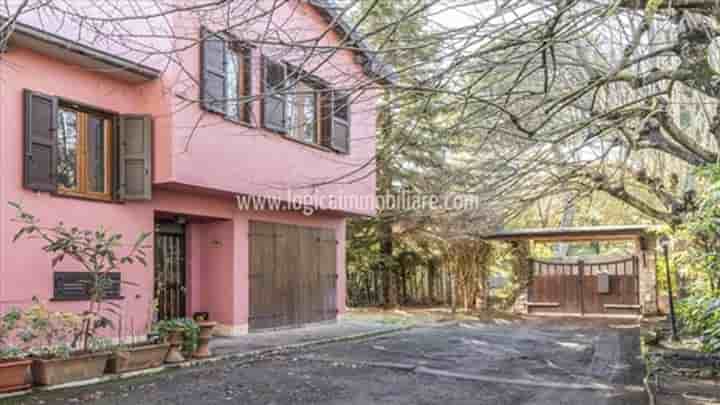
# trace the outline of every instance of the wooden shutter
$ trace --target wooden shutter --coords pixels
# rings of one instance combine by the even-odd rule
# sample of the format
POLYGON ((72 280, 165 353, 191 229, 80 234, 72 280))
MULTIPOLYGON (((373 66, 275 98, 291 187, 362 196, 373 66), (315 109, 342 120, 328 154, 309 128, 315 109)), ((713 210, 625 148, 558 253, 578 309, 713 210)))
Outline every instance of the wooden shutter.
POLYGON ((25 188, 37 191, 56 191, 56 170, 57 148, 56 136, 57 128, 58 104, 57 98, 28 90, 24 90, 24 97, 24 157, 23 184, 25 188))
POLYGON ((265 128, 284 133, 287 131, 286 118, 286 96, 284 93, 284 86, 287 79, 287 69, 285 64, 273 62, 267 58, 263 57, 263 93, 262 112, 263 124, 265 128))
POLYGON ((201 104, 205 110, 224 114, 225 110, 225 52, 227 51, 225 40, 221 37, 204 30, 202 31, 203 39, 201 49, 201 104))
POLYGON ((124 200, 150 200, 152 195, 152 181, 151 176, 152 160, 152 120, 150 116, 142 115, 125 115, 119 117, 119 181, 120 185, 119 192, 120 198, 124 200))
POLYGON ((253 92, 252 85, 252 52, 251 48, 244 48, 242 54, 242 80, 241 85, 242 90, 240 93, 241 97, 247 97, 247 101, 242 105, 241 118, 244 122, 250 124, 253 122, 252 111, 252 96, 253 92))
POLYGON ((348 95, 339 92, 329 91, 322 96, 321 105, 321 144, 341 153, 349 153, 350 145, 350 99, 348 95))

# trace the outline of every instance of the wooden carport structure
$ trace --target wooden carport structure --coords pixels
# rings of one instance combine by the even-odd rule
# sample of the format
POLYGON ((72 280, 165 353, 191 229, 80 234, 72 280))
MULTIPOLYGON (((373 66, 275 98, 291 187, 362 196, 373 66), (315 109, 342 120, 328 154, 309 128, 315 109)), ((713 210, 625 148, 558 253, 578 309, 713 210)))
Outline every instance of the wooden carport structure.
POLYGON ((605 226, 501 230, 484 236, 484 240, 510 242, 514 249, 513 271, 520 286, 514 307, 516 312, 550 315, 601 316, 650 314, 657 313, 657 301, 655 260, 656 238, 653 232, 656 227, 651 225, 617 225, 605 226), (594 241, 631 241, 634 247, 631 255, 620 257, 594 257, 571 260, 564 258, 540 259, 531 257, 531 242, 590 242, 594 241))

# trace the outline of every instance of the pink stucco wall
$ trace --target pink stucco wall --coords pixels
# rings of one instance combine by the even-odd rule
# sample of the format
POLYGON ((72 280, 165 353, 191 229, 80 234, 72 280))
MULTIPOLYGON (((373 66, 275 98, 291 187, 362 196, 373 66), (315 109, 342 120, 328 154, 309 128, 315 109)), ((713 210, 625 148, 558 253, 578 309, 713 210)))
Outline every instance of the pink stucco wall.
MULTIPOLYGON (((278 49, 261 46, 252 50, 253 85, 251 94, 261 94, 261 54, 301 67, 341 90, 360 86, 363 91, 354 91, 351 108, 352 135, 349 155, 328 152, 295 142, 268 131, 228 124, 221 116, 204 112, 198 104, 175 104, 173 108, 183 108, 183 113, 165 115, 175 129, 172 139, 172 148, 164 149, 169 154, 158 156, 158 166, 165 169, 158 172, 157 180, 187 184, 228 191, 285 198, 289 190, 295 195, 314 195, 321 208, 333 208, 326 197, 350 200, 355 197, 374 195, 375 185, 374 167, 377 89, 373 88, 349 51, 339 51, 328 58, 327 54, 308 55, 293 49, 278 49), (210 136, 196 136, 197 121, 210 136), (252 151, 239 158, 238 151, 252 151), (214 156, 209 162, 204 156, 214 156), (187 139, 192 139, 188 147, 187 139)), ((311 6, 297 7, 292 1, 274 13, 276 21, 289 21, 282 28, 282 33, 293 35, 295 41, 308 40, 327 30, 327 25, 311 6)), ((200 65, 200 49, 190 41, 179 41, 176 46, 185 50, 178 54, 179 63, 165 75, 166 83, 184 83, 182 87, 176 87, 185 99, 192 99, 198 92, 192 77, 199 77, 200 65)), ((212 29, 216 20, 211 16, 199 21, 191 16, 178 15, 176 27, 179 36, 194 38, 201 29, 201 25, 212 29)), ((251 39, 266 32, 265 22, 261 19, 247 27, 243 26, 231 31, 239 39, 251 39)), ((350 203, 341 205, 340 210, 356 214, 373 215, 375 206, 359 203, 350 203)), ((331 31, 320 41, 319 46, 331 46, 338 41, 337 34, 331 31)), ((253 102, 254 121, 260 123, 260 102, 253 102)), ((221 18, 223 28, 234 23, 226 23, 221 18)))
MULTIPOLYGON (((223 323, 235 327, 246 325, 248 314, 248 224, 252 219, 334 229, 338 238, 338 309, 345 311, 345 219, 348 214, 372 214, 373 208, 353 208, 307 216, 295 212, 240 211, 235 204, 234 194, 286 196, 287 189, 296 189, 298 185, 323 181, 372 160, 375 147, 374 95, 353 106, 351 155, 341 155, 312 148, 259 129, 251 129, 230 123, 213 116, 206 116, 188 145, 187 135, 201 112, 197 105, 177 110, 177 90, 181 77, 178 68, 169 67, 161 79, 137 85, 128 84, 101 73, 89 71, 36 53, 27 49, 15 48, 9 50, 0 64, 0 229, 0 312, 14 305, 27 305, 34 296, 47 301, 52 295, 52 271, 49 257, 40 251, 38 241, 26 240, 11 242, 18 225, 11 223, 15 211, 7 205, 8 200, 20 202, 44 223, 50 225, 60 220, 84 228, 106 227, 131 239, 141 232, 152 231, 157 213, 172 213, 205 218, 202 222, 191 222, 188 231, 189 311, 209 311, 223 323), (120 113, 152 114, 155 122, 154 143, 154 199, 146 202, 106 203, 31 192, 22 188, 22 92, 25 88, 62 97, 120 113)), ((124 310, 124 325, 134 325, 137 334, 148 324, 152 298, 153 252, 150 248, 149 266, 129 265, 122 269, 124 279, 138 285, 123 285, 124 300, 118 302, 124 310)), ((344 195, 373 196, 375 179, 369 164, 362 179, 344 184, 333 184, 310 190, 317 195, 344 195)), ((343 68, 354 74, 361 73, 348 54, 340 54, 329 69, 343 68)), ((312 31, 322 28, 322 20, 307 11, 296 21, 312 31)), ((52 302, 52 307, 59 310, 83 310, 86 304, 82 302, 52 302)), ((188 50, 182 55, 186 66, 197 71, 197 47, 188 50)), ((66 260, 56 270, 77 271, 79 267, 66 260)), ((331 70, 321 71, 329 81, 336 77, 331 70)))

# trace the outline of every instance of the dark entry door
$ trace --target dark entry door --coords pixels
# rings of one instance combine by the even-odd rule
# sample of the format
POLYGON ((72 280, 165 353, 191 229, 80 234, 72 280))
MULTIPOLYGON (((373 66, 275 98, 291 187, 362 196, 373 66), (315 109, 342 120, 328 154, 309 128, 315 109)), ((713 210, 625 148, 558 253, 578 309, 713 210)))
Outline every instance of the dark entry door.
POLYGON ((337 271, 336 237, 334 231, 325 229, 259 222, 250 222, 250 312, 249 327, 254 330, 266 328, 284 327, 335 319, 337 315, 336 297, 337 271))
POLYGON ((185 229, 183 225, 172 222, 158 222, 156 226, 155 239, 155 268, 154 293, 159 320, 164 320, 182 317, 186 317, 186 268, 185 229))

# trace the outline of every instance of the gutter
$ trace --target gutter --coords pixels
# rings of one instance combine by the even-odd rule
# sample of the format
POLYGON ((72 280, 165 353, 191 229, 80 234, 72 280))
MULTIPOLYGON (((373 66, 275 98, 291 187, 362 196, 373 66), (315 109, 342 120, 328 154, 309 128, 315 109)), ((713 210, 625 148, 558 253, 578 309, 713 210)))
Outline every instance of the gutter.
MULTIPOLYGON (((161 77, 162 71, 104 51, 58 35, 38 29, 27 24, 16 21, 10 26, 11 34, 9 38, 9 43, 20 41, 34 40, 58 49, 59 50, 65 50, 100 63, 109 67, 122 70, 147 80, 151 80, 161 77)), ((0 16, 0 24, 6 23, 9 19, 4 16, 0 16)))

